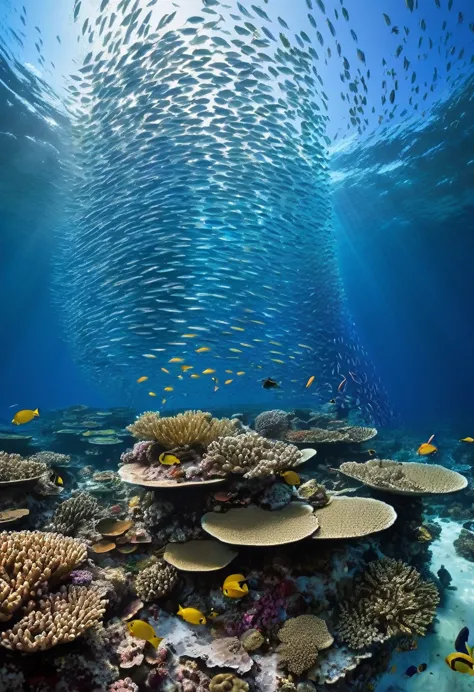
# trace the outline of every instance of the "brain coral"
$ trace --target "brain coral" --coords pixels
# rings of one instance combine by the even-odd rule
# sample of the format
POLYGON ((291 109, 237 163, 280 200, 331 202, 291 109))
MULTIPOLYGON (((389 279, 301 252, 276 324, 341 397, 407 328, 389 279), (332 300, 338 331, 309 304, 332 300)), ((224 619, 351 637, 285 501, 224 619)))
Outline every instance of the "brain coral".
POLYGON ((361 583, 356 587, 352 602, 341 607, 338 629, 340 637, 350 648, 358 650, 368 647, 375 642, 383 642, 397 635, 424 635, 428 626, 433 620, 439 599, 439 595, 435 585, 431 582, 424 581, 416 570, 400 561, 388 558, 369 563, 367 571, 363 575, 361 583))

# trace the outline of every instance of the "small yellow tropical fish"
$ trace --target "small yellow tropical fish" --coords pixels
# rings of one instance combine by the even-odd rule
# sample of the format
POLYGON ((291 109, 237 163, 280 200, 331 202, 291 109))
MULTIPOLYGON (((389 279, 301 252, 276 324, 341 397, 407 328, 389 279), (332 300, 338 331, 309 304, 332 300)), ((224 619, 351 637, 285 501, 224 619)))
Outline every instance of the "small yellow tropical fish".
POLYGON ((223 592, 226 597, 234 599, 239 599, 247 595, 249 591, 244 575, 240 574, 234 574, 236 575, 231 575, 225 579, 222 589, 223 592))
POLYGON ((62 487, 64 486, 64 482, 61 476, 53 472, 52 478, 51 479, 54 484, 60 487, 62 487))
POLYGON ((170 374, 170 371, 167 369, 163 367, 162 366, 161 371, 162 371, 167 374, 170 374))
POLYGON ((137 379, 137 383, 142 383, 148 380, 149 378, 147 376, 143 376, 137 379))
POLYGON ((224 384, 227 385, 233 382, 233 379, 229 379, 225 381, 224 384))
POLYGON ((153 646, 157 648, 164 638, 157 637, 154 628, 148 623, 142 620, 133 620, 128 622, 127 623, 127 629, 131 636, 147 641, 153 646))
POLYGON ((194 625, 204 625, 207 621, 205 616, 202 612, 197 609, 193 608, 183 608, 180 604, 177 615, 180 616, 187 622, 194 625))
POLYGON ((147 393, 150 395, 148 396, 155 397, 158 395, 155 392, 151 391, 147 393))
POLYGON ((245 330, 244 328, 235 326, 231 326, 230 328, 236 331, 244 332, 245 330))
POLYGON ((171 466, 173 465, 180 464, 181 463, 180 459, 175 456, 175 455, 164 453, 163 453, 159 456, 159 460, 162 465, 167 465, 171 466))
POLYGON ((308 380, 305 386, 305 388, 309 388, 312 384, 314 382, 315 376, 311 376, 308 380))
POLYGON ((230 574, 224 581, 224 585, 225 587, 228 583, 241 582, 247 582, 246 577, 242 574, 230 574))
POLYGON ((225 370, 225 372, 229 374, 233 374, 233 371, 231 370, 225 370))
POLYGON ((430 455, 438 451, 436 446, 429 443, 422 443, 416 452, 420 455, 425 456, 430 455))
POLYGON ((193 379, 199 379, 200 377, 201 376, 195 373, 194 373, 189 376, 193 379))
POLYGON ((193 369, 193 366, 187 365, 181 365, 181 369, 183 372, 187 372, 188 370, 193 369))
POLYGON ((34 418, 39 416, 39 412, 38 408, 34 410, 22 410, 17 412, 12 420, 12 424, 18 425, 25 424, 31 422, 34 418))
POLYGON ((201 373, 203 374, 212 374, 216 372, 214 369, 208 368, 201 373))
POLYGON ((201 347, 195 350, 196 353, 202 353, 207 352, 211 350, 210 347, 201 347))
POLYGON ((236 373, 238 377, 239 376, 245 375, 245 372, 244 371, 240 371, 236 373))
POLYGON ((172 363, 180 363, 184 362, 184 359, 182 358, 181 358, 176 357, 172 358, 167 362, 172 363))
POLYGON ((464 437, 466 438, 462 438, 460 441, 468 443, 474 443, 474 438, 470 437, 464 437))
POLYGON ((280 474, 284 480, 287 484, 293 486, 297 486, 301 484, 301 480, 299 475, 294 471, 289 470, 280 474))
POLYGON ((219 613, 213 609, 208 615, 209 620, 210 619, 214 619, 218 617, 219 615, 219 613))
POLYGON ((457 652, 451 654, 446 657, 445 661, 450 668, 454 671, 469 675, 474 677, 474 659, 470 655, 457 652))
POLYGON ((164 388, 164 391, 169 392, 175 391, 174 390, 174 388, 170 386, 164 388))
POLYGON ((128 503, 128 507, 131 509, 138 506, 140 503, 140 496, 136 495, 131 498, 128 503))

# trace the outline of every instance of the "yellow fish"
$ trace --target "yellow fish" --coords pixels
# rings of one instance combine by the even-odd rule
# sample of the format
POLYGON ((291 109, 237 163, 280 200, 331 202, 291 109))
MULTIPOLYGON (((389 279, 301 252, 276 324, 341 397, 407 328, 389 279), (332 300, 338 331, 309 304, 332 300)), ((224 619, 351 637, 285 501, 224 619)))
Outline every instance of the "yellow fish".
POLYGON ((151 391, 147 393, 150 395, 148 396, 155 397, 158 395, 155 392, 151 391))
POLYGON ((197 379, 200 378, 200 375, 199 375, 195 373, 194 373, 189 376, 193 379, 197 379))
POLYGON ((474 659, 470 655, 462 653, 456 652, 451 654, 446 657, 445 661, 450 668, 455 671, 472 676, 474 676, 474 659))
POLYGON ((174 390, 174 388, 170 386, 164 388, 164 391, 169 392, 175 391, 174 390))
POLYGON ((224 581, 224 585, 225 587, 228 583, 241 582, 247 582, 246 577, 242 574, 230 574, 224 581))
POLYGON ((219 615, 219 613, 212 609, 208 616, 209 619, 214 619, 218 617, 219 615))
POLYGON ((212 374, 216 372, 214 369, 208 368, 205 370, 204 370, 202 374, 212 374))
POLYGON ((233 374, 233 371, 231 370, 225 370, 225 372, 229 374, 233 374))
POLYGON ((239 376, 245 375, 245 372, 244 371, 240 371, 236 373, 238 377, 239 376))
POLYGON ((314 382, 315 376, 311 376, 308 380, 305 386, 305 388, 309 388, 312 384, 314 382))
POLYGON ((238 353, 242 353, 242 350, 235 348, 230 348, 228 349, 232 352, 238 353))
POLYGON ((244 575, 238 574, 234 574, 236 575, 231 575, 225 579, 222 589, 225 596, 229 598, 235 599, 239 599, 247 595, 249 591, 244 575))
POLYGON ((128 622, 127 623, 127 629, 131 636, 147 641, 153 646, 157 648, 164 638, 157 637, 154 628, 149 624, 142 620, 133 620, 128 622))
POLYGON ((183 372, 187 372, 189 370, 193 368, 193 366, 187 365, 183 365, 182 364, 181 369, 183 372))
POLYGON ((270 359, 274 362, 280 364, 284 364, 284 361, 280 359, 270 359))
POLYGON ((131 498, 128 503, 129 508, 131 509, 139 505, 140 503, 140 496, 136 495, 131 498))
POLYGON ((432 540, 433 540, 433 536, 431 534, 425 526, 421 525, 418 529, 418 538, 417 540, 421 542, 428 542, 432 540))
POLYGON ((462 438, 460 441, 468 443, 474 443, 474 438, 470 437, 465 437, 467 438, 462 438))
POLYGON ((61 476, 53 472, 51 479, 52 482, 56 485, 61 487, 64 486, 64 482, 61 476))
POLYGON ((189 333, 191 334, 184 334, 183 333, 182 338, 193 338, 197 337, 197 334, 193 333, 189 333))
POLYGON ((193 608, 183 608, 180 604, 177 615, 180 616, 187 622, 194 625, 203 625, 207 622, 206 618, 202 612, 197 609, 193 608))
POLYGON ((182 358, 174 357, 167 362, 172 363, 181 363, 185 360, 182 358))
POLYGON ((207 352, 211 350, 210 347, 201 347, 195 350, 196 353, 202 353, 207 352))
POLYGON ((225 381, 224 384, 227 385, 233 382, 233 379, 229 379, 225 381))
POLYGON ((294 471, 289 470, 280 474, 284 480, 287 484, 292 486, 296 486, 300 485, 301 481, 301 480, 298 474, 294 471))
POLYGON ((170 371, 163 367, 160 369, 167 374, 170 374, 170 371))
POLYGON ((230 328, 236 331, 244 332, 245 330, 244 328, 235 326, 231 326, 230 328))
POLYGON ((159 460, 162 465, 168 465, 173 466, 171 465, 181 464, 180 459, 173 455, 171 454, 163 453, 159 456, 159 460))
POLYGON ((147 376, 143 376, 137 379, 137 383, 141 383, 147 381, 149 378, 147 376))
POLYGON ((428 443, 422 443, 416 452, 420 455, 425 456, 430 455, 436 452, 437 452, 437 448, 435 445, 428 443))
POLYGON ((34 418, 39 416, 39 412, 38 408, 34 410, 22 410, 17 412, 11 422, 16 425, 26 424, 33 420, 34 418))

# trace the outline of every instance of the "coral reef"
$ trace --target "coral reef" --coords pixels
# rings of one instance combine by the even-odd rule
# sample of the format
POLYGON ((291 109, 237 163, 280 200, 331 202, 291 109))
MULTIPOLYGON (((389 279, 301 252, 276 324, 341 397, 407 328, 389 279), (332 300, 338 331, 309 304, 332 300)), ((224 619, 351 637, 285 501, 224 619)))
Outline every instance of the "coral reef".
POLYGON ((474 562, 474 533, 469 530, 462 528, 459 535, 457 539, 454 540, 453 544, 457 554, 462 557, 469 561, 474 562))
POLYGON ((392 506, 384 502, 370 498, 344 497, 333 497, 329 504, 315 512, 320 525, 318 531, 313 535, 313 539, 342 539, 366 536, 386 529, 393 525, 398 516, 392 506))
POLYGON ((138 417, 136 421, 127 428, 132 435, 141 440, 150 440, 158 442, 166 448, 181 447, 188 445, 193 446, 207 447, 210 443, 222 436, 235 434, 239 424, 236 420, 213 418, 210 413, 199 411, 187 411, 172 417, 160 417, 159 413, 147 412, 138 417))
POLYGON ((397 635, 424 635, 428 626, 433 620, 439 600, 439 595, 435 585, 431 582, 424 581, 416 570, 400 561, 388 558, 370 563, 354 593, 353 602, 341 606, 338 630, 341 640, 347 643, 350 648, 358 650, 366 648, 375 642, 384 642, 397 635))
POLYGON ((279 472, 293 468, 301 463, 302 457, 301 453, 295 446, 269 440, 253 432, 248 432, 240 435, 223 437, 210 444, 201 462, 200 469, 207 477, 216 476, 226 476, 230 474, 239 474, 248 479, 278 474, 279 472))
POLYGON ((73 641, 100 620, 105 611, 105 601, 101 600, 99 595, 95 590, 84 587, 72 586, 67 587, 63 586, 58 593, 50 594, 40 599, 37 604, 28 604, 28 613, 14 625, 12 629, 2 632, 0 645, 9 649, 29 653, 46 650, 60 644, 73 641))
POLYGON ((65 454, 49 451, 41 451, 29 457, 29 461, 38 463, 45 464, 50 467, 61 466, 68 466, 71 461, 71 456, 65 454))
POLYGON ((313 615, 302 615, 287 620, 279 632, 278 637, 282 643, 278 648, 282 661, 289 672, 300 675, 311 668, 315 664, 319 651, 328 648, 333 644, 334 640, 327 628, 325 621, 313 615))
POLYGON ((96 499, 84 492, 81 492, 62 502, 57 508, 50 524, 50 530, 59 533, 66 535, 75 535, 79 530, 82 524, 97 520, 103 516, 104 511, 96 499))
POLYGON ((311 428, 307 430, 303 430, 287 431, 286 439, 291 442, 304 442, 324 444, 347 443, 361 444, 371 439, 376 436, 378 431, 374 428, 370 428, 353 426, 347 426, 331 430, 320 428, 311 428))
POLYGON ((263 644, 265 640, 263 635, 260 630, 253 628, 247 630, 240 636, 240 640, 243 646, 246 651, 251 652, 256 650, 260 648, 263 644))
POLYGON ((118 680, 108 687, 108 692, 138 692, 139 688, 137 684, 136 684, 129 678, 124 678, 126 679, 118 680))
POLYGON ((254 426, 257 433, 262 436, 274 439, 283 439, 290 428, 290 424, 292 415, 285 411, 276 409, 274 410, 266 411, 259 414, 255 419, 254 426))
POLYGON ((12 483, 32 479, 38 479, 40 476, 48 471, 48 466, 42 462, 23 459, 19 454, 9 454, 5 452, 0 452, 0 482, 4 483, 7 482, 12 483))
POLYGON ((168 564, 161 559, 155 563, 141 570, 138 574, 135 580, 135 590, 138 596, 145 601, 152 601, 167 595, 172 591, 178 580, 178 572, 172 565, 168 564))

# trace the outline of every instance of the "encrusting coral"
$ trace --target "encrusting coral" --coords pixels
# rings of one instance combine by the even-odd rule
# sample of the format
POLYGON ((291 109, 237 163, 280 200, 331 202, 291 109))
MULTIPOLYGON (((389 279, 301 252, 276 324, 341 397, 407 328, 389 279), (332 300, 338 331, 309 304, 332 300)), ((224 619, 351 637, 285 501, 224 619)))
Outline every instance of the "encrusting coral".
POLYGON ((81 523, 93 520, 94 521, 102 517, 104 512, 97 500, 85 492, 81 492, 65 501, 58 506, 52 519, 50 526, 50 530, 66 535, 71 535, 75 533, 81 523))
POLYGON ((214 676, 211 680, 209 688, 210 692, 246 692, 250 689, 248 683, 240 679, 232 673, 222 673, 214 676))
POLYGON ((277 648, 282 660, 289 672, 300 675, 311 668, 315 664, 319 651, 328 648, 333 644, 334 640, 330 633, 324 620, 310 614, 288 619, 278 633, 278 637, 282 644, 277 648))
POLYGON ((135 590, 138 596, 145 601, 152 601, 160 598, 170 593, 176 584, 178 577, 178 572, 172 565, 168 564, 161 559, 155 563, 145 568, 138 573, 135 582, 135 590))
POLYGON ((248 432, 240 435, 223 437, 210 444, 201 462, 200 467, 205 476, 226 476, 231 473, 242 475, 248 479, 278 474, 279 472, 290 469, 300 464, 302 460, 302 454, 295 446, 286 444, 282 442, 269 440, 253 432, 248 432))
POLYGON ((260 436, 276 439, 282 439, 289 430, 291 418, 291 414, 282 410, 277 409, 263 412, 256 416, 254 424, 255 430, 260 436))
POLYGON ((30 653, 47 650, 59 644, 70 642, 74 640, 99 621, 104 613, 106 604, 95 590, 79 586, 63 586, 58 593, 50 594, 39 600, 37 604, 33 603, 27 606, 28 614, 18 621, 13 628, 1 633, 1 646, 26 653, 30 653))
POLYGON ((236 420, 213 418, 212 414, 197 410, 199 411, 187 411, 171 417, 160 417, 159 412, 145 412, 132 424, 126 429, 135 437, 140 440, 150 440, 158 442, 166 448, 181 447, 188 445, 206 447, 212 442, 222 436, 234 434, 239 424, 236 420))
POLYGON ((388 558, 369 563, 367 571, 363 575, 361 583, 356 587, 352 602, 341 606, 338 628, 339 636, 350 648, 358 650, 366 648, 376 642, 383 642, 397 635, 425 635, 427 628, 434 618, 436 609, 440 599, 436 586, 432 582, 424 581, 417 570, 402 562, 388 558))
POLYGON ((20 481, 30 479, 36 479, 48 471, 48 467, 45 463, 22 458, 19 454, 9 454, 0 450, 0 482, 9 482, 20 481))
POLYGON ((19 608, 33 598, 42 594, 46 583, 56 583, 87 558, 87 550, 85 545, 74 539, 51 533, 22 531, 24 532, 1 532, 0 537, 0 621, 8 621, 19 608))
POLYGON ((373 459, 364 463, 346 462, 339 467, 340 472, 371 487, 399 494, 415 495, 452 493, 465 488, 467 484, 467 479, 459 473, 438 465, 415 462, 399 462, 388 460, 373 459))

